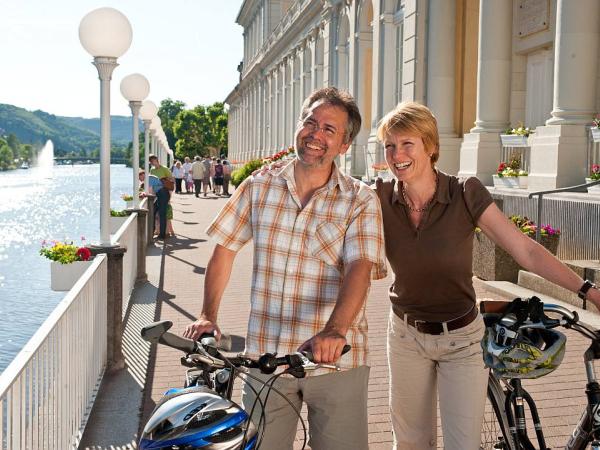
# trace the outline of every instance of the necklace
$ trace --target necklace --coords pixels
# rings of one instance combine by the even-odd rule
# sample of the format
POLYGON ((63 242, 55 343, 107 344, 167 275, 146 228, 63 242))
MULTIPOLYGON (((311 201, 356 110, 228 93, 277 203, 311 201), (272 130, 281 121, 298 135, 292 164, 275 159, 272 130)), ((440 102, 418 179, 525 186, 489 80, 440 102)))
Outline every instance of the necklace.
POLYGON ((436 172, 436 180, 435 189, 433 194, 429 200, 420 208, 413 208, 408 200, 404 183, 402 185, 402 190, 401 188, 403 198, 409 210, 416 213, 422 213, 428 210, 432 202, 436 195, 438 188, 439 178, 436 172))

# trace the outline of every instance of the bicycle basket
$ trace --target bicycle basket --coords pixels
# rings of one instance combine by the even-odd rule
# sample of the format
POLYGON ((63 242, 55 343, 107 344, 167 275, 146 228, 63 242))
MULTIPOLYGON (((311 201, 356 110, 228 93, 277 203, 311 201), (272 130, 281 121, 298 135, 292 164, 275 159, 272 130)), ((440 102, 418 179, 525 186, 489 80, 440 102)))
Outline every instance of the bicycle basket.
POLYGON ((514 339, 505 345, 502 344, 504 337, 499 335, 505 329, 501 326, 496 325, 486 327, 485 335, 481 343, 483 350, 485 365, 492 369, 496 376, 502 378, 538 378, 552 372, 559 366, 563 359, 566 345, 566 336, 559 331, 542 328, 525 328, 518 331, 514 339))

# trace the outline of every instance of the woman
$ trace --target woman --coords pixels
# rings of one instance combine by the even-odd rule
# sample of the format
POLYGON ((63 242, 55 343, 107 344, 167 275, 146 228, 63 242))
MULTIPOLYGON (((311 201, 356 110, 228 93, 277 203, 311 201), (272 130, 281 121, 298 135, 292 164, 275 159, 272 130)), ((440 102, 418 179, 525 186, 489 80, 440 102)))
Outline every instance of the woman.
POLYGON ((172 173, 175 180, 176 185, 175 192, 181 194, 182 192, 182 184, 184 176, 184 170, 180 161, 177 160, 174 165, 173 168, 172 173))
MULTIPOLYGON (((389 292, 392 304, 388 329, 388 360, 390 375, 390 404, 396 449, 423 449, 436 447, 436 403, 438 392, 445 450, 479 450, 481 427, 487 387, 487 371, 484 367, 480 342, 484 332, 484 324, 475 304, 475 294, 472 282, 472 247, 474 228, 479 227, 491 239, 511 254, 520 265, 559 285, 576 292, 583 288, 581 279, 540 245, 519 231, 495 205, 488 191, 476 177, 460 180, 434 168, 439 156, 439 139, 436 120, 428 108, 416 103, 401 103, 383 118, 378 128, 378 139, 383 142, 387 164, 395 179, 385 182, 378 180, 377 193, 382 205, 387 256, 395 278, 389 292)), ((600 307, 600 290, 588 289, 586 297, 600 307)))

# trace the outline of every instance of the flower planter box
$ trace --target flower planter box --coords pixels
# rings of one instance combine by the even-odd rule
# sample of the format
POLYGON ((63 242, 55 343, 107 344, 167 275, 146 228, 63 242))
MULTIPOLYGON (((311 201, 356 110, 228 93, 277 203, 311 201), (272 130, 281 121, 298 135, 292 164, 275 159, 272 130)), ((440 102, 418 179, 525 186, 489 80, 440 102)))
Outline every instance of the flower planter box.
POLYGON ((593 142, 597 143, 600 142, 600 128, 596 127, 594 127, 590 129, 590 130, 593 142))
POLYGON ((110 234, 115 234, 127 219, 128 218, 127 216, 123 217, 112 217, 111 215, 109 225, 110 223, 109 231, 110 229, 110 234))
POLYGON ((67 291, 71 290, 75 283, 79 280, 86 270, 91 265, 92 261, 78 261, 68 264, 64 264, 54 261, 51 262, 51 289, 55 291, 67 291))
POLYGON ((134 208, 134 200, 130 200, 132 201, 128 201, 124 202, 126 203, 126 209, 130 209, 134 208))
POLYGON ((513 188, 527 188, 528 184, 528 176, 508 177, 500 177, 497 175, 493 175, 493 179, 494 187, 513 188))
MULTIPOLYGON (((523 270, 509 254, 490 240, 483 232, 476 232, 473 245, 473 275, 485 280, 492 281, 509 281, 517 284, 519 270, 523 270)), ((553 254, 556 255, 558 247, 560 235, 542 235, 541 240, 541 244, 553 254)))
POLYGON ((512 134, 510 135, 502 134, 500 135, 502 146, 509 147, 528 147, 528 137, 522 135, 518 135, 512 134))
MULTIPOLYGON (((587 188, 588 193, 596 195, 600 195, 600 184, 598 184, 587 188)), ((590 178, 585 178, 585 182, 588 183, 595 181, 590 178)))

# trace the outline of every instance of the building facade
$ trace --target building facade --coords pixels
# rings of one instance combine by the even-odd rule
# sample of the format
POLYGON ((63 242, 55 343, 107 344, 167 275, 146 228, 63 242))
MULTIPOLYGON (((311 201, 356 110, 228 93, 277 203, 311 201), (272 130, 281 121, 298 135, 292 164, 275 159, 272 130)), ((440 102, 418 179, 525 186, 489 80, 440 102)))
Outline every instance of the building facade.
POLYGON ((600 108, 600 57, 600 0, 244 0, 236 21, 244 28, 244 56, 239 68, 241 80, 226 99, 229 109, 229 155, 232 160, 243 161, 267 156, 293 145, 293 136, 303 99, 315 88, 334 85, 352 92, 358 103, 363 119, 363 126, 351 149, 340 161, 341 169, 353 175, 373 177, 373 164, 384 162, 383 151, 375 136, 378 121, 400 101, 417 101, 429 106, 437 117, 441 142, 439 167, 448 173, 477 176, 488 185, 503 156, 500 135, 507 127, 522 123, 535 129, 524 157, 530 173, 529 188, 542 189, 578 184, 584 179, 595 150, 589 143, 589 124, 600 108))

